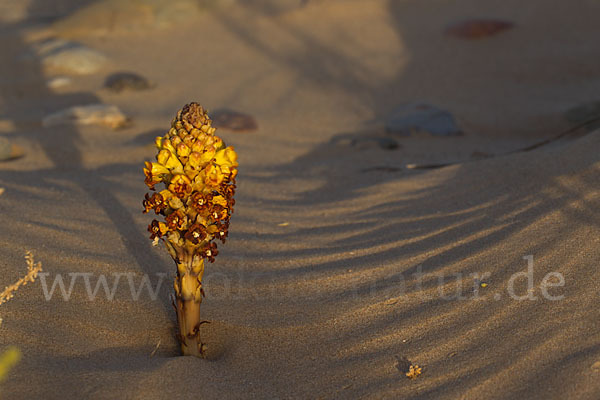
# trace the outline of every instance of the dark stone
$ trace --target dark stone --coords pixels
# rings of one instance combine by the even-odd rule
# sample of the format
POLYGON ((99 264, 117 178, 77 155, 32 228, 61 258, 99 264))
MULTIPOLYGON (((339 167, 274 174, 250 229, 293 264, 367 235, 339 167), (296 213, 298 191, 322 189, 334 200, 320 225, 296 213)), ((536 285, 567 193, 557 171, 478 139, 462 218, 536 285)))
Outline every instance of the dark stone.
POLYGON ((366 148, 371 147, 375 145, 382 149, 387 150, 393 150, 397 149, 401 147, 395 139, 387 137, 360 137, 354 139, 351 144, 355 147, 362 148, 366 148))
POLYGON ((432 105, 421 103, 412 103, 397 108, 390 116, 385 123, 385 128, 387 133, 405 136, 410 136, 416 133, 424 132, 436 136, 455 136, 462 135, 462 131, 458 127, 452 114, 444 110, 438 108, 432 105))
POLYGON ((258 127, 256 120, 250 115, 227 109, 220 109, 209 114, 213 122, 212 125, 216 128, 221 128, 239 132, 250 131, 256 130, 258 127))
POLYGON ((395 139, 387 136, 375 136, 367 134, 355 133, 349 133, 347 134, 342 134, 338 135, 332 139, 331 143, 337 146, 350 147, 354 147, 358 149, 367 149, 377 147, 386 150, 395 150, 402 147, 395 139))
POLYGON ((145 90, 151 88, 152 86, 148 80, 142 76, 135 73, 127 72, 120 72, 109 75, 106 79, 104 85, 106 88, 114 92, 121 92, 125 90, 132 90, 136 91, 145 90))
POLYGON ((473 40, 474 39, 480 39, 498 34, 512 28, 514 24, 508 21, 492 19, 476 19, 472 20, 467 20, 449 26, 446 30, 446 34, 463 39, 473 40))

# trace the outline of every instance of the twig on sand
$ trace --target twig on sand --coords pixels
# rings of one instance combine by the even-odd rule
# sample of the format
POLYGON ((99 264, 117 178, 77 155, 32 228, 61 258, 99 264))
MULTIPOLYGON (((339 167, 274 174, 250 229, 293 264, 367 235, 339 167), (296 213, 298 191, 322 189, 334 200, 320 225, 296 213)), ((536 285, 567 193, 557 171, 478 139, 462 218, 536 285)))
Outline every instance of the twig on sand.
POLYGON ((150 357, 153 357, 156 353, 159 348, 161 343, 161 339, 159 339, 159 340, 153 351, 151 352, 150 357))
POLYGON ((25 285, 29 282, 33 282, 37 277, 39 272, 42 271, 42 266, 41 262, 35 263, 33 255, 30 251, 27 251, 25 257, 27 263, 28 271, 26 275, 14 283, 6 287, 0 294, 0 305, 3 304, 9 300, 14 297, 14 294, 20 287, 25 285))

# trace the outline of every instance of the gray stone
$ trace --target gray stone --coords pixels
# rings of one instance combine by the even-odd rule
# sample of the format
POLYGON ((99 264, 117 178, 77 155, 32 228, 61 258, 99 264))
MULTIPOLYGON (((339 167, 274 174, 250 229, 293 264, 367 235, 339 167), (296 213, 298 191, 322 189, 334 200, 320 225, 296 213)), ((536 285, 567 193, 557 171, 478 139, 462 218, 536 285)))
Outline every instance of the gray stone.
POLYGON ((385 123, 385 128, 387 133, 408 136, 418 133, 427 133, 436 136, 455 136, 463 134, 461 130, 456 123, 452 114, 435 106, 423 103, 412 103, 397 108, 388 118, 385 123))
POLYGON ((344 147, 353 147, 362 150, 376 148, 387 150, 395 150, 402 147, 394 138, 383 136, 364 134, 359 133, 357 134, 343 134, 339 135, 332 140, 332 143, 337 146, 344 147))
POLYGON ((126 126, 130 120, 114 105, 96 104, 81 106, 74 106, 51 114, 45 117, 42 121, 43 126, 50 127, 60 125, 95 125, 106 126, 114 129, 126 126))
POLYGON ((79 43, 53 38, 45 41, 37 45, 37 54, 43 66, 46 68, 67 73, 84 75, 94 73, 101 69, 107 62, 106 57, 102 54, 79 43))
POLYGON ((151 88, 152 86, 148 80, 142 76, 135 73, 125 72, 120 72, 118 73, 114 73, 107 77, 104 84, 105 87, 110 90, 117 93, 126 90, 135 90, 133 91, 145 90, 151 88))

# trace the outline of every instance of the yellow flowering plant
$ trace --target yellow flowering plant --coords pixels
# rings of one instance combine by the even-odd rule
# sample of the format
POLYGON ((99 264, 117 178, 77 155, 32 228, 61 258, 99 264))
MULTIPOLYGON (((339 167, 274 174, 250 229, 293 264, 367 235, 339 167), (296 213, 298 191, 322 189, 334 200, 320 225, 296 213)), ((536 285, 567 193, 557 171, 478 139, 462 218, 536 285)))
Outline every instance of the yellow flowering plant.
POLYGON ((183 107, 172 121, 170 130, 162 137, 157 137, 155 142, 158 152, 155 162, 145 162, 145 182, 152 192, 146 194, 143 203, 145 213, 152 211, 163 218, 153 220, 148 228, 152 240, 162 240, 177 266, 177 274, 174 282, 175 302, 178 324, 178 335, 183 355, 205 356, 206 346, 200 341, 199 327, 203 322, 200 318, 200 305, 204 294, 202 286, 205 259, 213 263, 218 253, 215 241, 220 240, 224 243, 228 235, 229 222, 234 206, 235 179, 237 174, 237 155, 233 147, 227 147, 221 138, 215 135, 215 128, 211 126, 211 120, 204 109, 196 102, 183 107), (164 189, 158 191, 155 186, 163 183, 164 189))

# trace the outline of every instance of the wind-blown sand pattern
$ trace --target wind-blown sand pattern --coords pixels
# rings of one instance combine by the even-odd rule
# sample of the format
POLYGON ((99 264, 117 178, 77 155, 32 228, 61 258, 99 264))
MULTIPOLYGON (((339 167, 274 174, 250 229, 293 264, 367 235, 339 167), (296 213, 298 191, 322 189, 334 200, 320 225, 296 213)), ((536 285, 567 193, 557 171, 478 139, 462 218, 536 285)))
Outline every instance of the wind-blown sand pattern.
MULTIPOLYGON (((5 287, 22 276, 24 250, 32 249, 45 271, 2 308, 1 347, 18 346, 23 356, 0 387, 3 398, 190 398, 600 399, 600 313, 599 300, 600 220, 600 131, 579 130, 528 152, 515 152, 573 128, 563 114, 577 105, 598 100, 600 88, 599 2, 462 0, 457 1, 311 0, 276 11, 249 2, 215 1, 173 26, 147 18, 138 25, 122 30, 95 29, 92 12, 79 14, 90 35, 75 24, 60 25, 66 14, 93 2, 33 0, 0 7, 5 12, 0 33, 0 134, 24 149, 25 157, 0 163, 2 283, 5 287), (207 360, 179 356, 171 298, 174 264, 164 250, 151 246, 141 200, 145 191, 142 164, 154 156, 153 138, 164 135, 175 111, 194 100, 211 110, 227 109, 254 116, 258 129, 242 133, 220 128, 217 133, 240 155, 236 205, 228 236, 215 263, 206 267, 204 287, 202 338, 208 345, 207 360), (352 145, 354 139, 386 137, 384 121, 397 106, 421 101, 451 111, 464 134, 452 137, 396 136, 397 149, 352 145), (58 74, 45 68, 33 50, 39 41, 61 34, 103 54, 109 60, 98 73, 71 76, 69 85, 50 90, 46 83, 58 74), (69 107, 98 103, 116 105, 132 122, 118 130, 93 125, 41 126, 43 117, 69 107), (473 41, 444 34, 446 27, 474 17, 512 22, 512 28, 473 41), (130 70, 154 83, 148 90, 115 92, 102 88, 107 75, 130 70), (528 259, 533 261, 533 300, 514 300, 507 291, 514 274, 528 271, 528 259), (542 280, 553 271, 564 278, 564 285, 546 289, 554 301, 543 295, 542 280), (102 275, 110 289, 119 276, 112 300, 102 287, 89 298, 102 275), (158 293, 134 293, 146 275, 158 293), (58 286, 49 294, 57 276, 63 277, 68 302, 58 286), (407 362, 423 369, 421 374, 409 380, 407 362), (451 165, 441 168, 409 169, 408 165, 451 165), (463 299, 453 298, 461 275, 463 299)), ((517 296, 527 295, 526 279, 521 275, 514 285, 517 296)))

